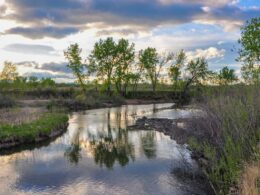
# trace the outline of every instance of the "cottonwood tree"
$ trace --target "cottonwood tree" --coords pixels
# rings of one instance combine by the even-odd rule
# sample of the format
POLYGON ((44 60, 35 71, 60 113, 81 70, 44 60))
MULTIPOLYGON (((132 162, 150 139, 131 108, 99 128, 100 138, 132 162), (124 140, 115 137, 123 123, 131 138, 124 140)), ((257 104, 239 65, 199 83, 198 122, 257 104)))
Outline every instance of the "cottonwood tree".
POLYGON ((194 60, 191 60, 188 64, 186 70, 189 76, 189 77, 185 85, 184 89, 184 93, 186 93, 189 88, 192 84, 200 84, 202 80, 204 80, 207 76, 209 73, 208 68, 208 64, 205 58, 201 57, 203 58, 198 58, 194 60))
POLYGON ((244 80, 250 83, 255 83, 260 81, 260 19, 259 17, 257 18, 252 18, 249 22, 248 20, 246 24, 241 30, 241 37, 238 42, 240 43, 241 47, 239 51, 239 56, 238 60, 242 62, 243 62, 243 66, 241 70, 244 80))
POLYGON ((100 39, 99 42, 95 43, 94 49, 92 51, 89 57, 89 70, 91 74, 95 73, 97 77, 98 77, 103 80, 106 86, 107 93, 111 96, 111 91, 113 74, 115 70, 119 60, 118 59, 118 54, 117 56, 118 51, 117 46, 113 38, 110 37, 105 40, 100 39))
POLYGON ((86 66, 82 61, 81 54, 82 50, 80 49, 78 44, 71 44, 66 51, 64 51, 65 58, 68 60, 68 67, 70 68, 77 79, 77 81, 80 85, 83 92, 85 93, 86 91, 86 82, 85 84, 86 75, 85 70, 86 66))
POLYGON ((181 70, 184 66, 186 61, 186 55, 184 51, 182 49, 181 51, 177 53, 175 57, 175 61, 170 65, 169 72, 169 76, 173 83, 174 88, 177 89, 178 84, 180 80, 181 74, 182 73, 181 70))
POLYGON ((237 75, 236 77, 234 69, 230 69, 226 66, 224 67, 220 70, 220 71, 218 75, 218 78, 219 84, 223 84, 225 85, 230 84, 238 80, 237 75))
POLYGON ((0 79, 6 81, 11 82, 9 81, 14 81, 18 76, 17 68, 15 64, 11 62, 5 61, 4 63, 4 67, 0 75, 0 79))
POLYGON ((135 52, 134 43, 130 44, 128 40, 124 39, 120 39, 117 45, 116 44, 117 54, 117 59, 115 65, 116 65, 114 74, 113 79, 115 83, 117 91, 121 94, 124 95, 126 95, 127 89, 127 87, 132 77, 131 69, 131 65, 132 65, 135 59, 135 52))

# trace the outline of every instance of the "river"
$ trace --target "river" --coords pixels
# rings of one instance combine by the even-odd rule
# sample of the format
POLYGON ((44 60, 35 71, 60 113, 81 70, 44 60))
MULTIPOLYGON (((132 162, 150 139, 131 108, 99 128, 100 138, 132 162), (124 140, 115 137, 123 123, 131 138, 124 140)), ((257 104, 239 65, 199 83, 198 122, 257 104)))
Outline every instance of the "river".
POLYGON ((11 154, 0 154, 0 194, 6 195, 19 194, 80 194, 93 195, 98 194, 115 195, 119 194, 130 195, 146 195, 175 194, 179 195, 186 194, 203 194, 199 187, 198 189, 190 180, 181 179, 178 173, 188 171, 197 171, 197 164, 190 158, 190 151, 184 146, 180 146, 173 140, 159 132, 153 131, 127 131, 126 127, 133 124, 137 118, 144 116, 151 117, 162 117, 173 118, 186 117, 192 114, 189 110, 163 109, 173 104, 151 104, 149 105, 129 105, 118 107, 88 110, 83 112, 77 112, 70 114, 68 130, 60 137, 44 146, 18 151, 11 154))

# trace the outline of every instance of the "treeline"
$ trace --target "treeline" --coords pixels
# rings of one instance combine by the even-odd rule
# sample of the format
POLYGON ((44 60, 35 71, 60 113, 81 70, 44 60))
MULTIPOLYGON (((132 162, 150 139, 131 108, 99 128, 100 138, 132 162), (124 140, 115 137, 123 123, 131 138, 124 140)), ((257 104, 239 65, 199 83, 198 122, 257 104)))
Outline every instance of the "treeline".
MULTIPOLYGON (((161 54, 154 48, 150 47, 136 52, 135 45, 124 38, 117 41, 110 37, 104 40, 102 39, 95 43, 94 47, 86 59, 82 59, 81 55, 82 51, 78 44, 72 44, 64 51, 64 55, 68 62, 68 67, 72 70, 77 82, 85 94, 90 82, 98 91, 98 86, 102 86, 100 91, 106 91, 110 96, 114 91, 118 94, 125 96, 130 89, 133 92, 137 91, 138 87, 144 84, 149 83, 153 92, 158 89, 158 85, 167 84, 172 86, 172 90, 179 91, 186 93, 192 85, 214 84, 215 85, 227 85, 243 81, 249 84, 255 83, 259 83, 260 79, 260 47, 259 28, 260 18, 254 18, 242 28, 240 43, 241 47, 238 52, 240 57, 237 60, 244 64, 241 69, 242 76, 242 80, 239 80, 234 71, 226 66, 218 72, 213 72, 208 69, 208 63, 204 57, 189 60, 184 50, 174 53, 170 52, 161 54)), ((55 82, 49 78, 39 80, 35 77, 25 78, 19 76, 17 72, 15 64, 9 62, 5 62, 3 71, 0 74, 0 83, 13 84, 20 87, 27 86, 36 87, 34 86, 47 87, 55 86, 55 82)))
POLYGON ((87 80, 92 76, 96 78, 92 83, 102 83, 107 93, 111 94, 113 85, 117 93, 126 96, 128 88, 135 93, 140 83, 150 83, 153 93, 157 90, 158 85, 163 83, 172 85, 174 90, 180 90, 186 92, 192 84, 198 85, 211 83, 214 84, 231 84, 238 80, 233 70, 226 66, 219 72, 213 72, 208 70, 208 63, 205 58, 198 58, 189 61, 185 52, 182 50, 176 53, 170 53, 159 54, 157 50, 154 48, 149 47, 143 50, 136 52, 134 43, 130 43, 127 39, 121 39, 117 42, 110 37, 104 40, 101 40, 95 44, 93 49, 87 59, 83 60, 81 57, 82 50, 80 49, 78 44, 72 44, 64 53, 68 63, 83 91, 86 91, 87 80))

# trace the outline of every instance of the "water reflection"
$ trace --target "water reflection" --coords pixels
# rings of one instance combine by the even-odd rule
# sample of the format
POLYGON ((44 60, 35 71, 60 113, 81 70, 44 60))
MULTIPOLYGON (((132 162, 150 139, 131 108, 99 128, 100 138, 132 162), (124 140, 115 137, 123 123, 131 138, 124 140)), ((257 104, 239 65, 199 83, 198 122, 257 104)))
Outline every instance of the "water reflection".
POLYGON ((155 132, 151 131, 153 132, 145 132, 145 134, 142 134, 140 138, 141 138, 142 149, 145 155, 148 159, 151 159, 156 158, 156 149, 155 136, 155 132))
MULTIPOLYGON (((0 194, 109 194, 184 194, 183 191, 177 188, 172 183, 171 171, 183 157, 188 163, 192 163, 189 152, 185 148, 178 145, 168 137, 158 132, 150 131, 127 131, 126 126, 133 124, 137 117, 151 115, 161 115, 157 108, 168 107, 172 104, 161 104, 163 105, 121 106, 123 107, 91 110, 72 114, 70 118, 68 130, 64 135, 48 145, 43 147, 0 156, 0 167, 3 169, 0 172, 0 194)), ((186 187, 193 189, 190 185, 186 187)))

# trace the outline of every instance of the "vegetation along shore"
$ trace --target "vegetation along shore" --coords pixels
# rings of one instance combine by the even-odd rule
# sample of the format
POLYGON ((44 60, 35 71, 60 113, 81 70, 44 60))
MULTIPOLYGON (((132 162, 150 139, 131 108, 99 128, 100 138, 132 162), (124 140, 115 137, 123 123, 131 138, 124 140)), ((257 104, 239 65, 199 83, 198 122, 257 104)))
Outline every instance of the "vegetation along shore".
POLYGON ((70 112, 97 108, 112 107, 128 104, 143 104, 169 102, 174 103, 173 109, 187 107, 201 111, 194 117, 174 119, 142 118, 136 120, 136 124, 128 127, 129 130, 153 130, 162 132, 169 136, 179 144, 188 146, 201 169, 210 186, 212 194, 259 194, 260 190, 260 67, 260 18, 252 18, 241 30, 240 47, 238 60, 242 65, 239 77, 234 70, 226 66, 218 71, 209 70, 208 63, 204 57, 189 59, 184 50, 173 53, 160 54, 155 48, 150 47, 136 52, 134 44, 125 39, 114 40, 110 37, 98 41, 86 59, 81 58, 82 50, 78 44, 72 44, 63 52, 68 64, 67 68, 73 73, 76 83, 58 83, 50 78, 24 77, 19 75, 15 64, 11 62, 4 62, 4 68, 0 74, 0 150, 28 144, 33 144, 51 139, 60 135, 67 130, 70 112))

